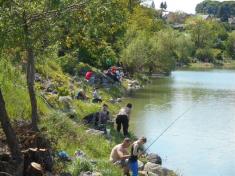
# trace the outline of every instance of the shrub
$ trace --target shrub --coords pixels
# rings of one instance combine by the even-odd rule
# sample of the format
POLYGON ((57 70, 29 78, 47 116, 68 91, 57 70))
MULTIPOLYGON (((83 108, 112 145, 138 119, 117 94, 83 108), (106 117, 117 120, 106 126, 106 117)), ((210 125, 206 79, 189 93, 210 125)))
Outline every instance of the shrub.
POLYGON ((204 62, 213 62, 214 58, 214 57, 212 49, 206 48, 199 48, 198 50, 197 48, 196 55, 195 53, 196 58, 204 62))
POLYGON ((81 172, 92 171, 93 171, 93 167, 91 163, 88 160, 84 159, 76 159, 73 163, 70 169, 70 173, 71 172, 73 176, 78 176, 81 172))
POLYGON ((89 65, 82 62, 81 62, 77 64, 75 68, 75 72, 79 75, 85 75, 87 71, 92 70, 91 66, 89 66, 89 65))

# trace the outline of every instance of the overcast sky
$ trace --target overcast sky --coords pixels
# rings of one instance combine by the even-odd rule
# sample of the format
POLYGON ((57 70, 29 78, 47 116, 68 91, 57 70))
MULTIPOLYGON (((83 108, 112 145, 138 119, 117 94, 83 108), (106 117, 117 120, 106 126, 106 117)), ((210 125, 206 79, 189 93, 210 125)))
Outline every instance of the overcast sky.
MULTIPOLYGON (((189 13, 195 13, 195 8, 197 4, 203 1, 204 0, 153 0, 155 1, 155 5, 158 10, 160 6, 160 4, 162 1, 166 1, 168 6, 167 10, 172 11, 183 11, 189 13)), ((224 0, 220 0, 218 1, 222 1, 224 0)))

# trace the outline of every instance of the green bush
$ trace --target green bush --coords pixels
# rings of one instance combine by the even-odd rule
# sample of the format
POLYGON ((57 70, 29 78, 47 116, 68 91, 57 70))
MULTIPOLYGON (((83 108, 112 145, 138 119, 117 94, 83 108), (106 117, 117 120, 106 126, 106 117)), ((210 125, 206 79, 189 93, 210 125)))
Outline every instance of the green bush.
POLYGON ((76 159, 71 166, 71 168, 69 169, 73 176, 78 176, 81 172, 92 171, 93 171, 93 166, 88 160, 84 159, 76 159))
POLYGON ((77 59, 69 55, 65 55, 65 56, 59 58, 60 60, 60 64, 62 68, 63 71, 72 75, 75 75, 76 74, 76 70, 75 67, 78 62, 77 59))
POLYGON ((198 60, 205 62, 213 62, 214 58, 213 52, 212 49, 208 48, 200 48, 196 50, 196 54, 195 55, 198 60))
POLYGON ((65 96, 69 95, 69 91, 67 87, 63 86, 62 87, 58 87, 57 90, 59 95, 61 96, 65 96))
POLYGON ((81 62, 77 64, 76 63, 75 69, 77 70, 75 70, 78 75, 85 75, 87 71, 92 70, 92 67, 85 63, 81 62))

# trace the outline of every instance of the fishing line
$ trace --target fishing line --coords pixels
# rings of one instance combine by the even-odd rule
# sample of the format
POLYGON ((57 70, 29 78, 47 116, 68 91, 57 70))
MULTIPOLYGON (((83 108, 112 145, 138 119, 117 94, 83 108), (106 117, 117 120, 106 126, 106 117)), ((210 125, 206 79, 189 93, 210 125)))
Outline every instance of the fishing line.
POLYGON ((181 114, 171 123, 170 123, 168 127, 159 134, 156 138, 144 151, 145 152, 160 138, 164 133, 168 131, 168 129, 169 129, 181 118, 195 106, 193 105, 195 105, 200 101, 195 102, 192 106, 191 106, 188 108, 181 114))

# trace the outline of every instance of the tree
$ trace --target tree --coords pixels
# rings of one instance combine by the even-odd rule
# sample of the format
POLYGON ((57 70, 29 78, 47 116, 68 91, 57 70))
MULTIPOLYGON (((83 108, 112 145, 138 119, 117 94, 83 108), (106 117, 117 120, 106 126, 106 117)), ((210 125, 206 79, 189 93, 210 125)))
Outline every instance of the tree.
POLYGON ((195 49, 195 47, 190 35, 183 33, 184 34, 180 34, 176 39, 176 48, 175 53, 176 51, 177 59, 178 63, 183 64, 188 64, 190 61, 190 57, 192 56, 193 52, 195 49))
POLYGON ((221 2, 217 1, 206 0, 202 2, 198 4, 197 3, 196 10, 197 13, 208 14, 215 16, 221 19, 221 21, 223 21, 227 22, 229 17, 234 16, 235 16, 235 2, 233 1, 225 1, 221 2))
POLYGON ((146 71, 150 74, 157 71, 157 72, 161 72, 168 73, 174 68, 176 56, 175 51, 176 46, 175 42, 175 38, 176 36, 173 30, 162 30, 151 36, 149 33, 143 31, 138 33, 137 35, 128 45, 123 51, 122 56, 122 62, 126 64, 128 67, 130 72, 133 73, 137 71, 138 72, 146 72, 146 71))
POLYGON ((130 13, 132 13, 135 6, 140 4, 141 2, 141 0, 128 0, 128 8, 130 13))
POLYGON ((197 18, 189 18, 186 22, 186 29, 190 34, 194 43, 195 43, 196 48, 213 47, 217 40, 218 39, 223 38, 225 32, 225 28, 220 24, 216 21, 212 20, 205 20, 199 17, 195 17, 197 18))
POLYGON ((62 31, 61 34, 60 46, 64 53, 76 53, 77 61, 83 62, 102 69, 106 68, 106 59, 109 58, 115 63, 122 48, 122 41, 126 28, 126 23, 129 15, 127 7, 128 3, 124 0, 111 0, 106 3, 102 0, 96 0, 89 4, 76 14, 66 16, 64 21, 61 21, 61 25, 59 29, 62 31))
POLYGON ((164 8, 166 11, 167 7, 167 4, 165 0, 164 4, 164 8))
POLYGON ((123 51, 121 56, 121 60, 128 68, 129 72, 133 73, 138 70, 139 71, 144 71, 145 62, 149 59, 149 55, 151 47, 151 45, 149 42, 149 37, 143 32, 139 32, 137 35, 128 45, 123 51))
POLYGON ((1 27, 0 35, 3 37, 1 43, 1 49, 6 52, 10 48, 19 48, 25 53, 27 60, 27 82, 28 90, 30 98, 32 119, 32 129, 36 131, 38 130, 37 121, 38 121, 37 102, 35 90, 34 86, 35 72, 35 57, 38 51, 43 48, 38 49, 42 44, 44 38, 50 28, 54 24, 51 20, 63 13, 72 12, 82 7, 86 1, 79 1, 72 4, 68 4, 57 1, 44 0, 37 2, 37 8, 35 8, 35 2, 21 1, 17 2, 11 1, 5 1, 1 2, 0 13, 1 17, 0 21, 1 27))
POLYGON ((218 15, 221 19, 221 21, 226 22, 228 21, 228 17, 229 19, 231 15, 231 8, 229 4, 222 4, 219 8, 217 14, 218 12, 218 15))
POLYGON ((151 6, 151 8, 155 9, 155 5, 154 1, 152 1, 151 6))
POLYGON ((1 89, 0 87, 0 119, 1 125, 5 134, 7 143, 11 153, 13 160, 15 160, 17 164, 16 173, 17 176, 21 176, 23 173, 23 156, 20 150, 20 148, 18 140, 14 131, 11 125, 6 109, 4 100, 1 89))
POLYGON ((165 2, 161 2, 160 7, 162 10, 162 11, 167 9, 167 5, 166 0, 165 2))
POLYGON ((235 32, 234 32, 230 33, 230 34, 227 41, 226 42, 226 51, 229 57, 232 57, 230 58, 235 59, 235 32))

